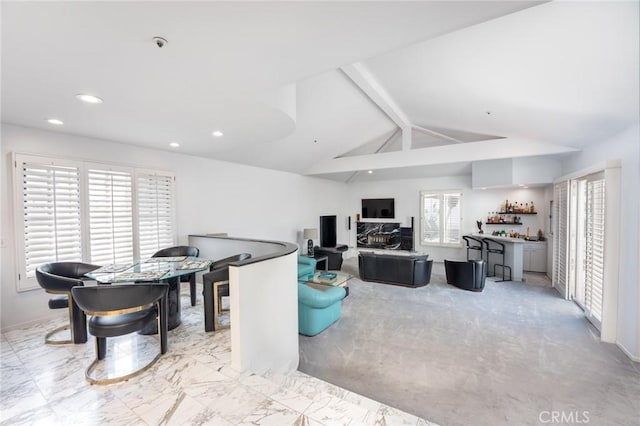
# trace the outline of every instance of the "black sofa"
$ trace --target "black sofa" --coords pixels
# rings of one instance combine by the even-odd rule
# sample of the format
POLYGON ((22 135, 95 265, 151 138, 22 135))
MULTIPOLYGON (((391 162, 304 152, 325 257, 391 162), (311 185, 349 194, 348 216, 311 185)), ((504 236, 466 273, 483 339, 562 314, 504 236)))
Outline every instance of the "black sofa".
POLYGON ((349 248, 345 245, 338 245, 334 247, 326 247, 314 246, 314 256, 327 256, 328 260, 328 270, 340 270, 342 265, 343 259, 343 252, 349 248))
POLYGON ((444 260, 447 283, 459 287, 459 288, 476 292, 482 292, 485 286, 486 264, 484 260, 453 261, 449 260, 444 260))
POLYGON ((432 265, 433 261, 428 259, 428 255, 410 255, 378 254, 370 252, 361 252, 358 259, 360 279, 364 281, 372 281, 414 287, 424 286, 430 283, 432 265))

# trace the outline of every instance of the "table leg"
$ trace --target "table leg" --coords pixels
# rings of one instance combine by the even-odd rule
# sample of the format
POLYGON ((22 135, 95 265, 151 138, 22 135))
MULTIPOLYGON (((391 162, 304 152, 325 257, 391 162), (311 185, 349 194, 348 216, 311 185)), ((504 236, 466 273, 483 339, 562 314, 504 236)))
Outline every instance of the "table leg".
MULTIPOLYGON (((181 324, 181 314, 180 291, 180 282, 179 277, 167 279, 166 281, 169 285, 168 296, 168 329, 171 330, 175 328, 181 324)), ((157 325, 155 322, 143 328, 139 333, 146 335, 157 334, 157 325)))

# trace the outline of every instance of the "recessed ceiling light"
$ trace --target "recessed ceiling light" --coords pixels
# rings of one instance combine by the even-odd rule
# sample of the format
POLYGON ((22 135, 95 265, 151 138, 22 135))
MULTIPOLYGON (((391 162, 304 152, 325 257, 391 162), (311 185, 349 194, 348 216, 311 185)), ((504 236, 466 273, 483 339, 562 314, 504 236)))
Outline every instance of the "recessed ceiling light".
POLYGON ((78 94, 77 93, 76 98, 82 101, 87 103, 98 104, 102 103, 103 101, 102 99, 93 95, 87 94, 78 94))
POLYGON ((372 170, 368 170, 368 174, 372 174, 374 172, 372 170))
POLYGON ((524 189, 528 189, 530 187, 526 186, 521 187, 524 189))
POLYGON ((47 119, 47 121, 49 124, 58 125, 62 125, 64 124, 62 120, 52 118, 51 119, 47 119))
POLYGON ((482 190, 486 190, 488 188, 484 187, 479 188, 482 190))
POLYGON ((173 148, 176 148, 180 147, 180 144, 176 142, 172 142, 168 144, 170 145, 169 146, 173 148))
POLYGON ((212 132, 212 135, 216 137, 222 137, 224 135, 223 132, 222 132, 218 130, 212 132))

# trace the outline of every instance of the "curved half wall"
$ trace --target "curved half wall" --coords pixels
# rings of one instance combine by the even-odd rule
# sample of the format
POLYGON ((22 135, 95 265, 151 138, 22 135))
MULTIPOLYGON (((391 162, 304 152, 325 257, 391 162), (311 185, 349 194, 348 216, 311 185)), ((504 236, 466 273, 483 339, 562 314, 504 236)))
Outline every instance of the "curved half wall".
POLYGON ((298 248, 295 244, 283 242, 200 235, 189 235, 189 244, 199 248, 201 257, 215 260, 241 253, 251 253, 252 257, 247 260, 231 263, 229 269, 231 328, 232 367, 242 371, 264 373, 268 371, 285 372, 297 369, 299 361, 298 336, 297 255, 298 248))

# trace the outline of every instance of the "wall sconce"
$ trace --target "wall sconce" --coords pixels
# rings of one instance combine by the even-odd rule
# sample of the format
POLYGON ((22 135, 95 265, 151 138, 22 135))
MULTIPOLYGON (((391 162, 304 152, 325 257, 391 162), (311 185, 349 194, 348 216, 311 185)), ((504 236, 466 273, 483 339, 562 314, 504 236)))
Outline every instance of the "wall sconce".
POLYGON ((313 240, 318 238, 318 230, 315 228, 305 228, 303 232, 303 238, 308 240, 308 248, 307 255, 309 256, 313 256, 313 240))

